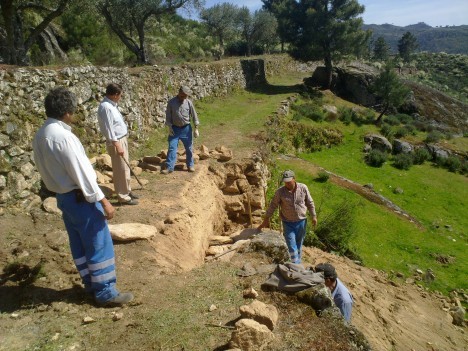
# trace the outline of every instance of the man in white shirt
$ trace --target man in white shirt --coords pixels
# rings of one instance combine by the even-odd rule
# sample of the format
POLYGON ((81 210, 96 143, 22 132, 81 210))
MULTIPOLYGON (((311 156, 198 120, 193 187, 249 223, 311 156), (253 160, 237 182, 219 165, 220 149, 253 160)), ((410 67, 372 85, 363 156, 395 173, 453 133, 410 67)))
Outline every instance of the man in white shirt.
POLYGON ((75 95, 63 87, 59 87, 49 92, 45 99, 45 108, 48 118, 36 134, 33 141, 34 159, 43 181, 49 191, 56 192, 57 204, 62 212, 63 220, 69 236, 70 247, 75 264, 81 277, 86 291, 93 295, 98 305, 120 305, 130 302, 133 298, 132 293, 120 293, 116 288, 115 262, 113 245, 106 219, 113 218, 115 209, 105 197, 97 183, 96 175, 80 141, 71 131, 71 125, 77 105, 77 100, 75 95))
POLYGON ((113 181, 116 194, 120 203, 130 205, 134 205, 138 204, 137 195, 131 192, 130 181, 130 170, 125 160, 129 160, 128 147, 128 142, 127 138, 128 130, 122 115, 116 106, 122 97, 122 88, 119 84, 111 83, 106 87, 106 95, 100 104, 98 110, 98 120, 101 132, 106 137, 106 149, 111 158, 113 174, 113 181))

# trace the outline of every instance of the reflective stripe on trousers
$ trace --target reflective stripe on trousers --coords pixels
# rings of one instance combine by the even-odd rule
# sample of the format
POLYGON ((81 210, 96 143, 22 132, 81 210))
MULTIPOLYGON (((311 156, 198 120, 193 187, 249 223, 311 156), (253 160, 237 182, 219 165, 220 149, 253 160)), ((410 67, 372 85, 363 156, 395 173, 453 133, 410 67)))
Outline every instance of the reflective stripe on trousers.
POLYGON ((63 194, 57 194, 57 205, 62 211, 63 220, 68 233, 72 255, 76 266, 79 272, 86 290, 93 293, 98 302, 104 302, 118 295, 115 285, 116 281, 114 254, 112 239, 107 224, 102 206, 100 203, 77 202, 74 191, 63 194))

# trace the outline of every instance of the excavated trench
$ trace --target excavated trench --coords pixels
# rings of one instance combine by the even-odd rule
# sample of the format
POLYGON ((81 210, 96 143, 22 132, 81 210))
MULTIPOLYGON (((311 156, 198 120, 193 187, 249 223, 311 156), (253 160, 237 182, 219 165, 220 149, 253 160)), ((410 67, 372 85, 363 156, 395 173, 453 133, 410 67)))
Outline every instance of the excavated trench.
POLYGON ((174 176, 163 179, 163 185, 164 189, 178 189, 169 195, 156 190, 152 191, 158 199, 148 199, 140 204, 143 212, 147 208, 157 220, 153 223, 159 230, 159 234, 152 238, 149 242, 153 249, 147 253, 149 259, 165 271, 186 271, 202 265, 205 261, 230 249, 231 245, 230 235, 259 223, 265 203, 265 191, 268 174, 267 168, 259 156, 234 162, 232 161, 224 163, 211 159, 197 164, 197 171, 190 175, 186 172, 174 172, 174 176), (209 247, 212 242, 216 242, 215 246, 209 247))

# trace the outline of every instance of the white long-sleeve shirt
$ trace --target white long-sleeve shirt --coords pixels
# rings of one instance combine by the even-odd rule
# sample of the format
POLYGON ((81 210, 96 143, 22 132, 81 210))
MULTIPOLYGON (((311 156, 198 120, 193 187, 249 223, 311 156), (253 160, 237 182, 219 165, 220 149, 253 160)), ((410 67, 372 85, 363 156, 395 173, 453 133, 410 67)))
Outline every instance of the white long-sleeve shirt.
POLYGON ((34 159, 38 170, 47 188, 51 191, 62 194, 69 192, 75 189, 81 189, 87 201, 91 203, 99 201, 103 199, 104 195, 97 183, 97 179, 96 174, 90 162, 80 141, 71 131, 71 127, 62 121, 52 118, 48 118, 36 134, 33 141, 34 159))
POLYGON ((109 141, 117 141, 123 137, 128 134, 128 129, 122 115, 121 114, 117 107, 117 104, 113 101, 106 97, 105 97, 99 106, 98 111, 98 120, 101 132, 105 137, 109 141))

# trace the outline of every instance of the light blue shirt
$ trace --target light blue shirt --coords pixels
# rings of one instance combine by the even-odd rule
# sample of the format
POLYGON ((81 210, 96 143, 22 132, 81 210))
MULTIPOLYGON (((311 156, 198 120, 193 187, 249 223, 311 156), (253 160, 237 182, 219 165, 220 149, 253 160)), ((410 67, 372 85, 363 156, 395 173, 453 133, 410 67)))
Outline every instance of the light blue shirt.
POLYGON ((349 322, 351 319, 353 301, 353 297, 349 291, 341 281, 337 277, 336 282, 336 286, 334 290, 331 295, 336 305, 340 310, 346 321, 349 322))
POLYGON ((99 106, 98 111, 98 120, 101 132, 105 137, 107 141, 117 141, 128 134, 128 130, 122 115, 118 109, 117 104, 113 101, 106 97, 105 97, 99 106))
POLYGON ((87 201, 91 203, 99 201, 103 199, 104 195, 97 183, 97 179, 96 174, 90 162, 80 141, 71 131, 71 127, 62 121, 52 118, 48 118, 36 134, 33 141, 34 158, 36 166, 47 188, 51 191, 61 194, 69 192, 75 189, 81 189, 87 201))

